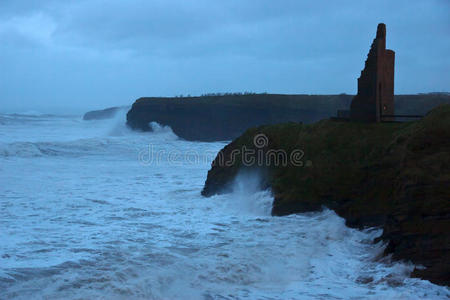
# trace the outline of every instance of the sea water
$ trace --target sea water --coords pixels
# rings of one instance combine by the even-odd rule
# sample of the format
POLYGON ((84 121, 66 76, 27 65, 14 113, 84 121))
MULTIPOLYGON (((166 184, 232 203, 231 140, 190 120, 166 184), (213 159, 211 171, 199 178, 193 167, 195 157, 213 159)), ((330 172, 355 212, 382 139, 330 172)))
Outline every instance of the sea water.
POLYGON ((371 243, 382 232, 378 229, 358 230, 347 228, 343 219, 330 210, 282 217, 269 216, 273 199, 270 191, 261 190, 258 186, 258 174, 246 174, 238 177, 230 194, 205 198, 200 195, 212 160, 218 151, 225 146, 226 142, 206 143, 185 141, 177 137, 170 128, 152 124, 154 132, 133 132, 126 128, 124 112, 109 120, 84 121, 78 116, 62 116, 27 113, 0 115, 0 299, 305 299, 445 299, 450 296, 449 289, 409 276, 414 266, 408 262, 393 262, 381 255, 385 245, 371 243))

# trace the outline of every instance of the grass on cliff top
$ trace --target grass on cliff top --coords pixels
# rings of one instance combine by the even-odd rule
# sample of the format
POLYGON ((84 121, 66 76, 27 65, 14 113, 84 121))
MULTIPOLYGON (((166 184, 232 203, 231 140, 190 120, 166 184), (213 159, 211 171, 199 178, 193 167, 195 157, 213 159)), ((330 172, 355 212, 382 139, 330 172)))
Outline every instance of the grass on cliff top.
MULTIPOLYGON (((266 126, 250 129, 246 133, 231 144, 233 148, 245 146, 252 148, 254 135, 263 133, 268 137, 269 143, 266 149, 285 150, 288 154, 297 149, 302 149, 304 166, 267 166, 271 171, 270 184, 278 202, 287 205, 301 200, 306 206, 316 207, 320 204, 327 203, 332 207, 336 203, 344 210, 346 201, 352 200, 352 205, 348 207, 347 215, 361 215, 361 210, 366 210, 366 214, 382 214, 391 209, 392 201, 398 192, 400 182, 422 183, 426 184, 446 179, 450 174, 438 174, 448 168, 450 135, 450 105, 441 105, 430 112, 426 117, 419 121, 400 123, 362 123, 325 120, 309 125, 290 123, 266 126)), ((242 166, 238 164, 234 166, 235 171, 242 166)))
POLYGON ((344 94, 336 95, 308 95, 304 94, 296 95, 272 94, 250 94, 248 95, 234 95, 212 96, 185 97, 173 98, 160 98, 156 97, 148 98, 140 98, 135 103, 139 105, 150 105, 154 103, 163 104, 171 103, 178 105, 215 105, 234 106, 254 108, 266 108, 268 109, 276 107, 317 111, 329 111, 333 113, 338 109, 343 109, 348 106, 353 96, 344 94))
MULTIPOLYGON (((239 95, 205 96, 183 97, 148 97, 140 98, 134 103, 138 106, 143 106, 156 104, 160 105, 169 103, 179 105, 190 105, 194 104, 199 105, 214 105, 237 106, 256 108, 265 108, 269 109, 275 107, 296 109, 314 111, 326 111, 330 115, 334 115, 338 109, 348 109, 353 95, 344 94, 328 95, 312 95, 300 94, 296 95, 274 94, 242 94, 239 95)), ((423 114, 442 103, 450 104, 450 95, 444 93, 440 94, 395 95, 396 108, 396 114, 423 114)))
POLYGON ((289 153, 298 149, 304 152, 303 161, 304 167, 291 166, 276 168, 274 179, 272 185, 273 189, 279 196, 287 201, 296 201, 299 194, 306 201, 315 202, 330 195, 343 199, 351 197, 352 191, 360 180, 369 176, 366 170, 375 168, 383 154, 386 145, 390 143, 396 131, 406 128, 411 124, 388 123, 371 124, 344 122, 325 120, 312 125, 283 124, 262 129, 269 137, 271 149, 283 149, 289 153), (283 195, 287 190, 290 195, 283 195))

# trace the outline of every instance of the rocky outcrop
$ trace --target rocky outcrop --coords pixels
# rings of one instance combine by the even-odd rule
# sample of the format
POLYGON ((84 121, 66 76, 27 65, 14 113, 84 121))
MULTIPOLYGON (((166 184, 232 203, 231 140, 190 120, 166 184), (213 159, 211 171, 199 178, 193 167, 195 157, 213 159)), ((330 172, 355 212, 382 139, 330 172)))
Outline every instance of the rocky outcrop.
POLYGON ((118 111, 128 109, 128 107, 110 107, 112 108, 108 108, 101 110, 91 111, 84 114, 83 119, 84 120, 94 120, 105 119, 109 119, 114 117, 118 111))
POLYGON ((154 121, 164 125, 169 125, 177 136, 187 140, 208 141, 230 140, 239 136, 248 128, 264 124, 274 124, 287 121, 300 122, 311 122, 331 114, 337 107, 344 106, 352 97, 348 95, 325 96, 291 95, 280 95, 261 94, 257 95, 240 95, 212 96, 181 98, 141 98, 136 101, 127 115, 127 123, 131 128, 147 131, 151 130, 149 123, 154 121))
MULTIPOLYGON (((151 131, 150 122, 157 122, 171 127, 175 134, 186 140, 205 141, 231 140, 239 136, 248 128, 265 124, 273 124, 287 122, 301 122, 307 124, 326 118, 334 116, 337 110, 347 108, 350 104, 352 96, 344 94, 338 95, 287 95, 265 94, 256 94, 252 95, 231 95, 176 98, 141 98, 136 101, 127 115, 127 124, 133 129, 147 131, 151 131)), ((396 102, 396 111, 401 114, 424 114, 430 109, 440 103, 450 103, 450 96, 446 94, 424 94, 420 95, 401 95, 395 96, 396 102)))
POLYGON ((310 125, 291 123, 260 127, 251 129, 220 151, 209 172, 202 194, 206 196, 226 192, 237 174, 243 169, 254 168, 263 171, 263 185, 271 188, 274 195, 272 215, 283 215, 320 209, 327 206, 346 219, 347 224, 353 227, 380 226, 385 230, 380 238, 389 243, 384 253, 392 254, 393 258, 408 260, 425 268, 417 268, 412 275, 427 279, 435 283, 448 285, 450 281, 450 203, 450 117, 450 105, 440 105, 420 121, 404 123, 360 123, 326 120, 310 125), (243 157, 241 149, 253 150, 253 157, 258 160, 263 157, 263 163, 248 165, 249 157, 243 157), (275 156, 280 150, 287 154, 288 160, 287 164, 275 156), (255 137, 262 138, 264 143, 258 143, 255 137), (297 156, 291 156, 296 150, 297 156))

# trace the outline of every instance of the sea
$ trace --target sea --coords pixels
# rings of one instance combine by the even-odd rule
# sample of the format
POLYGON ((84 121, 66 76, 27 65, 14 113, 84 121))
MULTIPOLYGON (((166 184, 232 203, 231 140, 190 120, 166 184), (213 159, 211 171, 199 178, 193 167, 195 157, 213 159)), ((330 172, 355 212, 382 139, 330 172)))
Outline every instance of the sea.
POLYGON ((449 299, 450 289, 408 276, 415 266, 409 262, 393 262, 382 254, 386 245, 372 241, 383 232, 378 228, 352 229, 345 226, 345 221, 330 210, 272 218, 270 212, 273 199, 271 190, 261 190, 257 173, 241 174, 235 179, 232 193, 205 198, 200 194, 213 158, 229 141, 211 143, 186 141, 176 136, 170 128, 152 122, 153 132, 130 131, 125 124, 125 112, 119 112, 113 119, 84 121, 81 116, 44 114, 36 112, 0 114, 0 299, 335 299, 449 299))

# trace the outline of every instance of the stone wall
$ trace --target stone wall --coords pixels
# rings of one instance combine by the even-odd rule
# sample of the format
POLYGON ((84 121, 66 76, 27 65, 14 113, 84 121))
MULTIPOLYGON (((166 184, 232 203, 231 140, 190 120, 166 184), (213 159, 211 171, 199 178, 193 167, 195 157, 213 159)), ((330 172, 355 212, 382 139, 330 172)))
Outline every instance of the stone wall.
POLYGON ((376 37, 373 42, 363 69, 361 75, 358 79, 358 93, 351 102, 351 118, 359 121, 374 122, 378 122, 382 120, 388 120, 391 118, 383 118, 383 115, 394 115, 394 75, 395 53, 391 50, 386 50, 386 29, 385 24, 378 24, 376 37))

